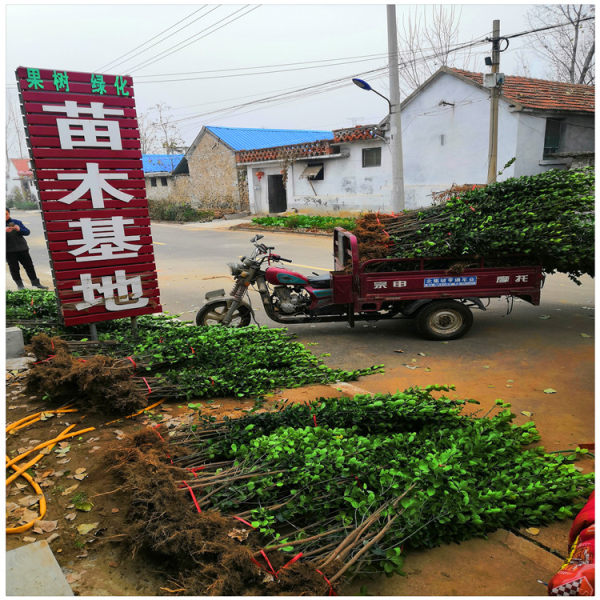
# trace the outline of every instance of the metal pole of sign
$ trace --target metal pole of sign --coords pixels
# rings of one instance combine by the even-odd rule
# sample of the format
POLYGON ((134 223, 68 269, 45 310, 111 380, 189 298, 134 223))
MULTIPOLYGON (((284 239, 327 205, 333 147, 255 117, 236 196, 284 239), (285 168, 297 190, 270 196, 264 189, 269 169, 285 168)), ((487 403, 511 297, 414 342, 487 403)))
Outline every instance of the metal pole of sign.
POLYGON ((98 341, 98 337, 96 325, 95 323, 91 323, 89 324, 90 336, 92 341, 98 341))
POLYGON ((132 316, 131 319, 131 329, 133 337, 136 338, 138 337, 137 318, 136 316, 132 316))

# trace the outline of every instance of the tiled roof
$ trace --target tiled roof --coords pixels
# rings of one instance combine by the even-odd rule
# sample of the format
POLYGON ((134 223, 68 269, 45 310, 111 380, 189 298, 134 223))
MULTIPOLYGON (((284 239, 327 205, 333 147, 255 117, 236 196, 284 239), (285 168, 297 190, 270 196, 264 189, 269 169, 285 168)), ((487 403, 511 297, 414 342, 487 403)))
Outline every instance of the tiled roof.
POLYGON ((333 139, 333 135, 332 131, 314 130, 266 129, 238 128, 206 126, 207 131, 208 130, 236 151, 261 149, 292 145, 313 142, 322 140, 333 139))
POLYGON ((374 139, 383 135, 383 132, 375 125, 368 125, 362 126, 358 125, 352 128, 338 129, 333 131, 335 143, 348 142, 363 140, 374 139))
POLYGON ((307 158, 326 155, 333 154, 334 150, 330 144, 330 140, 320 140, 314 142, 252 150, 245 150, 236 152, 236 159, 237 163, 243 163, 291 158, 307 158))
POLYGON ((142 157, 143 169, 144 173, 168 172, 169 174, 179 163, 184 155, 182 154, 143 154, 142 157))
MULTIPOLYGON (((595 109, 595 86, 567 83, 507 75, 501 89, 501 94, 506 100, 518 103, 524 107, 531 109, 588 112, 593 113, 595 109)), ((483 85, 483 74, 451 68, 447 70, 472 80, 479 85, 483 85)))
POLYGON ((33 175, 32 171, 30 168, 28 159, 10 159, 14 166, 17 171, 18 177, 32 177, 33 175))

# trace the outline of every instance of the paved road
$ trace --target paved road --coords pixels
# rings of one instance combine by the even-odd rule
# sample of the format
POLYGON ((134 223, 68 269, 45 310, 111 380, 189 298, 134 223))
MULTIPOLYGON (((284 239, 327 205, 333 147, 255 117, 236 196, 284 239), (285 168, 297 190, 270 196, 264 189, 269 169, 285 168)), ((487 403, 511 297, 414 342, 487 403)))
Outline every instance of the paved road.
MULTIPOLYGON (((289 326, 301 341, 314 343, 313 352, 331 353, 325 360, 331 366, 349 368, 385 363, 385 374, 364 378, 355 385, 337 385, 285 393, 288 398, 300 393, 306 396, 339 395, 338 388, 347 393, 368 392, 391 392, 415 385, 450 383, 456 385, 456 397, 479 399, 483 413, 499 398, 511 402, 519 423, 530 419, 520 411, 532 413, 547 450, 563 450, 594 441, 594 281, 586 276, 579 287, 562 274, 547 277, 540 306, 535 307, 517 299, 509 316, 505 300, 492 300, 487 312, 475 311, 474 327, 465 338, 446 343, 421 340, 416 334, 411 321, 383 321, 367 325, 359 323, 352 330, 344 322, 289 326), (551 387, 556 393, 543 393, 551 387)), ((226 263, 249 251, 252 231, 229 231, 230 221, 219 224, 152 224, 163 309, 192 320, 207 290, 232 286, 226 263)), ((294 259, 294 267, 302 273, 326 272, 333 264, 331 238, 307 235, 268 233, 263 241, 275 246, 280 255, 294 259)), ((49 284, 51 280, 39 213, 15 211, 15 216, 23 220, 33 231, 30 241, 31 252, 42 281, 49 284)), ((558 523, 542 530, 537 541, 564 553, 569 523, 558 523)), ((533 572, 531 579, 510 589, 507 593, 529 595, 544 593, 533 572)), ((437 578, 428 591, 433 595, 471 593, 458 588, 444 588, 444 579, 437 578)), ((393 579, 390 588, 383 582, 378 594, 411 594, 410 589, 393 579)), ((502 568, 496 567, 498 581, 506 581, 506 568, 513 568, 504 562, 502 568)), ((523 546, 517 541, 519 556, 525 556, 534 545, 523 546)), ((552 566, 537 574, 538 579, 551 576, 552 566)), ((269 324, 261 309, 256 312, 259 323, 269 324)), ((477 547, 464 544, 466 561, 470 547, 477 556, 477 547)), ((580 463, 586 471, 593 469, 592 460, 580 463)), ((541 562, 530 553, 528 560, 534 565, 541 562)), ((14 288, 7 269, 8 290, 14 288)), ((254 294, 254 307, 261 306, 254 294)), ((506 549, 508 541, 497 542, 506 549)), ((443 565, 444 553, 438 561, 443 565)))

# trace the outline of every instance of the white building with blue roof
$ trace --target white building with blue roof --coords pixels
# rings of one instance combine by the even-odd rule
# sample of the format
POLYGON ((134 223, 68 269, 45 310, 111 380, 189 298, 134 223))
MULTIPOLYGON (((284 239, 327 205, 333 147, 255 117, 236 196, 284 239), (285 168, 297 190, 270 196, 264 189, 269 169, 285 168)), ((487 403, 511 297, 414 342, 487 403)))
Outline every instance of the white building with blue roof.
POLYGON ((173 179, 172 172, 177 166, 184 156, 183 154, 143 154, 142 159, 143 169, 146 187, 147 198, 153 200, 165 199, 171 195, 173 191, 173 179))

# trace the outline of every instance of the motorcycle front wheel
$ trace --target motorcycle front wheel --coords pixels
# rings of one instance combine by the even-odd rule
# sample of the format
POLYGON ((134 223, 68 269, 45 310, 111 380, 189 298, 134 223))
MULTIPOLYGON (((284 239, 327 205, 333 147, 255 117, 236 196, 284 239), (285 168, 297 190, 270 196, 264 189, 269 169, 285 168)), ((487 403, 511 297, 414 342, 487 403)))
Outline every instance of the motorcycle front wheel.
MULTIPOLYGON (((220 300, 215 300, 204 305, 198 312, 196 316, 196 325, 200 326, 207 325, 213 325, 220 324, 227 313, 229 307, 230 301, 220 300)), ((234 312, 229 327, 243 327, 249 325, 251 321, 251 311, 246 305, 240 305, 234 312)))

